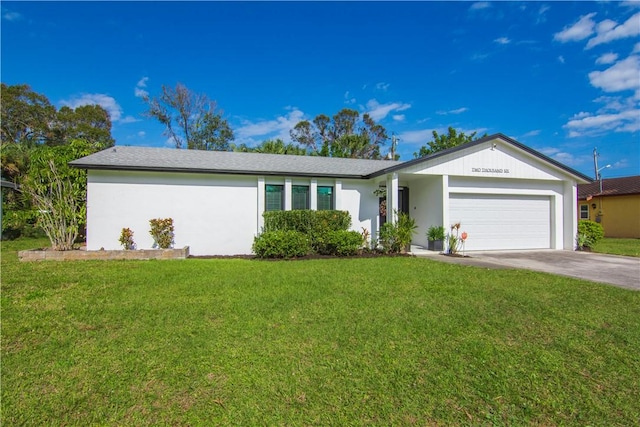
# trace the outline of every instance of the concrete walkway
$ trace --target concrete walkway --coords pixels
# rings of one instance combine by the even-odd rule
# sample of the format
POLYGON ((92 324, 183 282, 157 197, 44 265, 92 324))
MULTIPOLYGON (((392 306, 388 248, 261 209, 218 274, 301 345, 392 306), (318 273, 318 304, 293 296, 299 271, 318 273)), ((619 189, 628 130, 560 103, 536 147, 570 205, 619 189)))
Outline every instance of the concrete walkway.
POLYGON ((640 258, 609 255, 577 251, 550 250, 506 251, 487 251, 467 253, 468 257, 448 257, 432 251, 428 251, 418 246, 412 246, 412 253, 417 256, 430 258, 437 261, 491 268, 514 268, 527 269, 572 277, 609 284, 632 290, 640 290, 640 258))

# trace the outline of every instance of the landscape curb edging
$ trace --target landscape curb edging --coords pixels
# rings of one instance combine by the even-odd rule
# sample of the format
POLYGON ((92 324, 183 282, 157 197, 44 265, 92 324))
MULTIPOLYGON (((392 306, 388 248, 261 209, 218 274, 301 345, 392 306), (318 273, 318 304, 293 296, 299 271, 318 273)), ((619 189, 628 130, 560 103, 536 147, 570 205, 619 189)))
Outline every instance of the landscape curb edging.
POLYGON ((179 249, 151 249, 129 250, 101 250, 93 251, 79 250, 65 251, 43 250, 25 250, 17 252, 19 260, 24 262, 45 261, 62 261, 85 260, 140 260, 163 259, 186 259, 189 255, 189 245, 179 249))

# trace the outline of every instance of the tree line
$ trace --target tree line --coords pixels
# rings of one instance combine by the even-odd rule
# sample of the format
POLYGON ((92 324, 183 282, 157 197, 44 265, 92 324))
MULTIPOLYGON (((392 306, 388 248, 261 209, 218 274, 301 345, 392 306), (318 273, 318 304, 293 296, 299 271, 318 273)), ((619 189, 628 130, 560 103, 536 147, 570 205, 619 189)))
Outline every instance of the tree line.
MULTIPOLYGON (((35 92, 27 85, 8 85, 1 83, 1 100, 0 154, 2 163, 2 179, 20 187, 23 191, 2 191, 2 237, 38 234, 42 228, 53 221, 48 215, 54 210, 64 211, 73 217, 73 226, 64 225, 69 233, 82 236, 86 219, 86 172, 68 167, 67 162, 115 145, 111 132, 112 123, 108 112, 99 105, 83 105, 74 109, 67 106, 57 108, 43 95, 35 92), (56 188, 72 199, 57 200, 58 205, 52 205, 56 188), (64 207, 72 204, 75 208, 72 214, 64 207)), ((159 122, 164 128, 164 134, 179 148, 203 150, 250 152, 278 154, 370 159, 387 159, 382 150, 389 138, 387 131, 368 114, 346 108, 331 116, 320 114, 311 120, 301 120, 290 131, 291 143, 279 139, 267 140, 255 146, 234 143, 234 132, 215 102, 205 95, 195 93, 179 82, 175 87, 162 86, 159 95, 142 97, 146 107, 144 115, 159 122)), ((476 134, 467 135, 450 127, 448 134, 440 135, 434 130, 433 140, 421 147, 414 157, 420 157, 473 140, 476 134)), ((76 237, 65 236, 67 241, 76 237)))

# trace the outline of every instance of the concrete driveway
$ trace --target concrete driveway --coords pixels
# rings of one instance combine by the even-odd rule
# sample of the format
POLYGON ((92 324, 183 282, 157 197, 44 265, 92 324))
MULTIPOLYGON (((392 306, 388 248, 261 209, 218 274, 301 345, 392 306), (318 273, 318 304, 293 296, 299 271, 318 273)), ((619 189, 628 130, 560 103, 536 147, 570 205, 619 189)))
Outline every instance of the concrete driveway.
POLYGON ((554 250, 502 251, 470 252, 468 258, 449 257, 432 252, 418 250, 414 253, 418 256, 425 256, 438 261, 479 266, 489 268, 521 268, 567 276, 609 284, 633 290, 640 290, 640 258, 598 254, 589 252, 554 250))

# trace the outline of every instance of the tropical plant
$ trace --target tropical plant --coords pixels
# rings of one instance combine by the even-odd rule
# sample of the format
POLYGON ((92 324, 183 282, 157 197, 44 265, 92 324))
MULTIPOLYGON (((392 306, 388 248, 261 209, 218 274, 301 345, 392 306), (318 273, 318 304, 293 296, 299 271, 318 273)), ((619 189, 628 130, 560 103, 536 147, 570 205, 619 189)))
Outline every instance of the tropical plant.
POLYGON ((128 228, 123 228, 120 236, 119 241, 126 251, 127 250, 132 250, 136 248, 136 245, 133 239, 133 234, 134 234, 132 230, 128 228))
POLYGON ((462 223, 456 223, 451 225, 451 232, 446 236, 447 244, 447 253, 453 255, 458 254, 459 250, 462 245, 463 241, 459 235, 459 231, 462 223))
POLYGON ((445 237, 445 228, 442 226, 430 226, 427 231, 427 236, 429 241, 444 241, 445 237))
POLYGON ((162 249, 167 249, 171 247, 174 243, 174 230, 173 219, 169 218, 163 219, 158 218, 156 219, 150 219, 150 233, 154 240, 154 245, 162 249))
POLYGON ((78 212, 80 208, 76 188, 68 177, 63 177, 58 171, 55 163, 51 158, 47 163, 48 167, 47 171, 42 171, 44 180, 40 181, 33 179, 29 180, 21 189, 31 198, 32 202, 38 213, 37 223, 49 238, 53 250, 72 250, 79 233, 79 219, 78 212))
POLYGON ((396 224, 398 231, 398 240, 402 250, 408 250, 412 241, 413 236, 416 232, 417 226, 415 220, 409 216, 409 214, 403 212, 399 213, 396 210, 397 220, 396 224))

